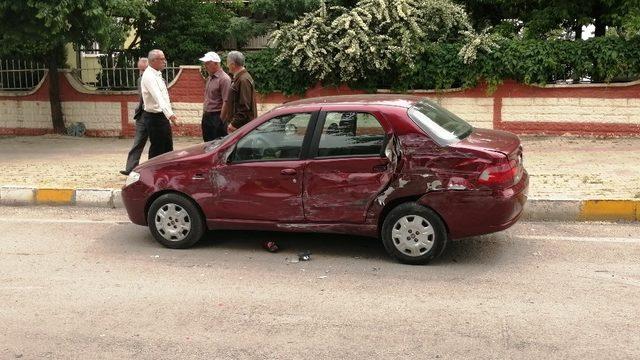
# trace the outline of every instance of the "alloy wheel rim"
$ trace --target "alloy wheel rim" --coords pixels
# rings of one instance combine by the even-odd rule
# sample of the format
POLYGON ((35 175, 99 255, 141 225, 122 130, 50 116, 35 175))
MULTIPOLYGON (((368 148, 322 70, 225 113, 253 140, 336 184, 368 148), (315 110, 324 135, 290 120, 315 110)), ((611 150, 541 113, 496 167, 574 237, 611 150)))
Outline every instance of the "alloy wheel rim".
POLYGON ((431 250, 435 242, 435 232, 430 222, 421 216, 413 215, 407 215, 396 221, 392 228, 392 241, 397 250, 406 256, 415 257, 422 256, 431 250))
POLYGON ((172 203, 166 203, 157 210, 155 217, 155 225, 157 230, 163 238, 169 241, 180 241, 187 237, 191 228, 191 218, 185 209, 179 205, 172 203))

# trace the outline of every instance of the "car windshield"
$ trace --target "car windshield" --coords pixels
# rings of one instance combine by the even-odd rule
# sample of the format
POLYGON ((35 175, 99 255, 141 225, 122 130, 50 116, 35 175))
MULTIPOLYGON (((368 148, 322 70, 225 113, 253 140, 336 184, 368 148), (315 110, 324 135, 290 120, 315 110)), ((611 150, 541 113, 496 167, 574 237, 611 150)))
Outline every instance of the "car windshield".
POLYGON ((465 121, 432 101, 424 99, 418 102, 408 110, 409 117, 424 131, 433 138, 436 142, 442 146, 453 144, 465 138, 473 131, 473 127, 465 121))

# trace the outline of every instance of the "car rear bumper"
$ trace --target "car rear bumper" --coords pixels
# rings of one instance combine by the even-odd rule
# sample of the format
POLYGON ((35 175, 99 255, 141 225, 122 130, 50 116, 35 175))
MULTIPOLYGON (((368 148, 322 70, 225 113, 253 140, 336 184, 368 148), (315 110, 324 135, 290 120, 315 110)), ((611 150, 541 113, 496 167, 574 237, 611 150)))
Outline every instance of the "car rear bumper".
POLYGON ((500 190, 490 191, 447 192, 427 194, 420 199, 421 203, 434 209, 443 219, 448 229, 450 238, 454 239, 491 233, 507 229, 517 222, 523 211, 527 198, 529 177, 525 171, 519 183, 511 187, 500 190))

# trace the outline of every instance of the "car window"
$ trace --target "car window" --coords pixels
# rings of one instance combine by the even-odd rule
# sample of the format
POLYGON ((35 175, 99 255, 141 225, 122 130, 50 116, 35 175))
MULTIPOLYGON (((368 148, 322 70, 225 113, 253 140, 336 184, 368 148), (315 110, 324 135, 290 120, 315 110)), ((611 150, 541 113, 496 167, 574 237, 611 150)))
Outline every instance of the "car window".
POLYGON ((368 113, 358 112, 327 112, 319 145, 318 152, 318 157, 348 156, 353 155, 376 155, 380 156, 385 139, 385 132, 382 126, 374 116, 368 113))
POLYGON ((232 162, 295 159, 299 159, 304 139, 311 117, 311 113, 298 113, 276 117, 267 121, 243 137, 237 144, 232 157, 232 162))
POLYGON ((473 131, 473 127, 465 121, 432 101, 425 99, 417 103, 408 110, 409 117, 424 131, 428 134, 442 146, 450 145, 463 139, 473 131))

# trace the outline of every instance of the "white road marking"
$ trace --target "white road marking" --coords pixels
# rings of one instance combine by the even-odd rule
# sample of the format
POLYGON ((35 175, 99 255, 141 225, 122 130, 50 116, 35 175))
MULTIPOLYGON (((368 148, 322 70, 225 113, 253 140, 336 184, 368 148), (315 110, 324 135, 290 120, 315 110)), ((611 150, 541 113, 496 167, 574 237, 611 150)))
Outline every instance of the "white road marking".
POLYGON ((0 218, 0 222, 26 223, 67 223, 90 224, 131 224, 131 222, 126 220, 99 220, 77 219, 51 219, 21 218, 0 218))
POLYGON ((564 241, 583 242, 606 243, 627 243, 640 244, 640 238, 636 238, 628 237, 630 238, 616 237, 607 237, 604 235, 600 237, 587 237, 571 236, 549 235, 516 235, 512 238, 518 239, 533 240, 556 241, 564 241))

